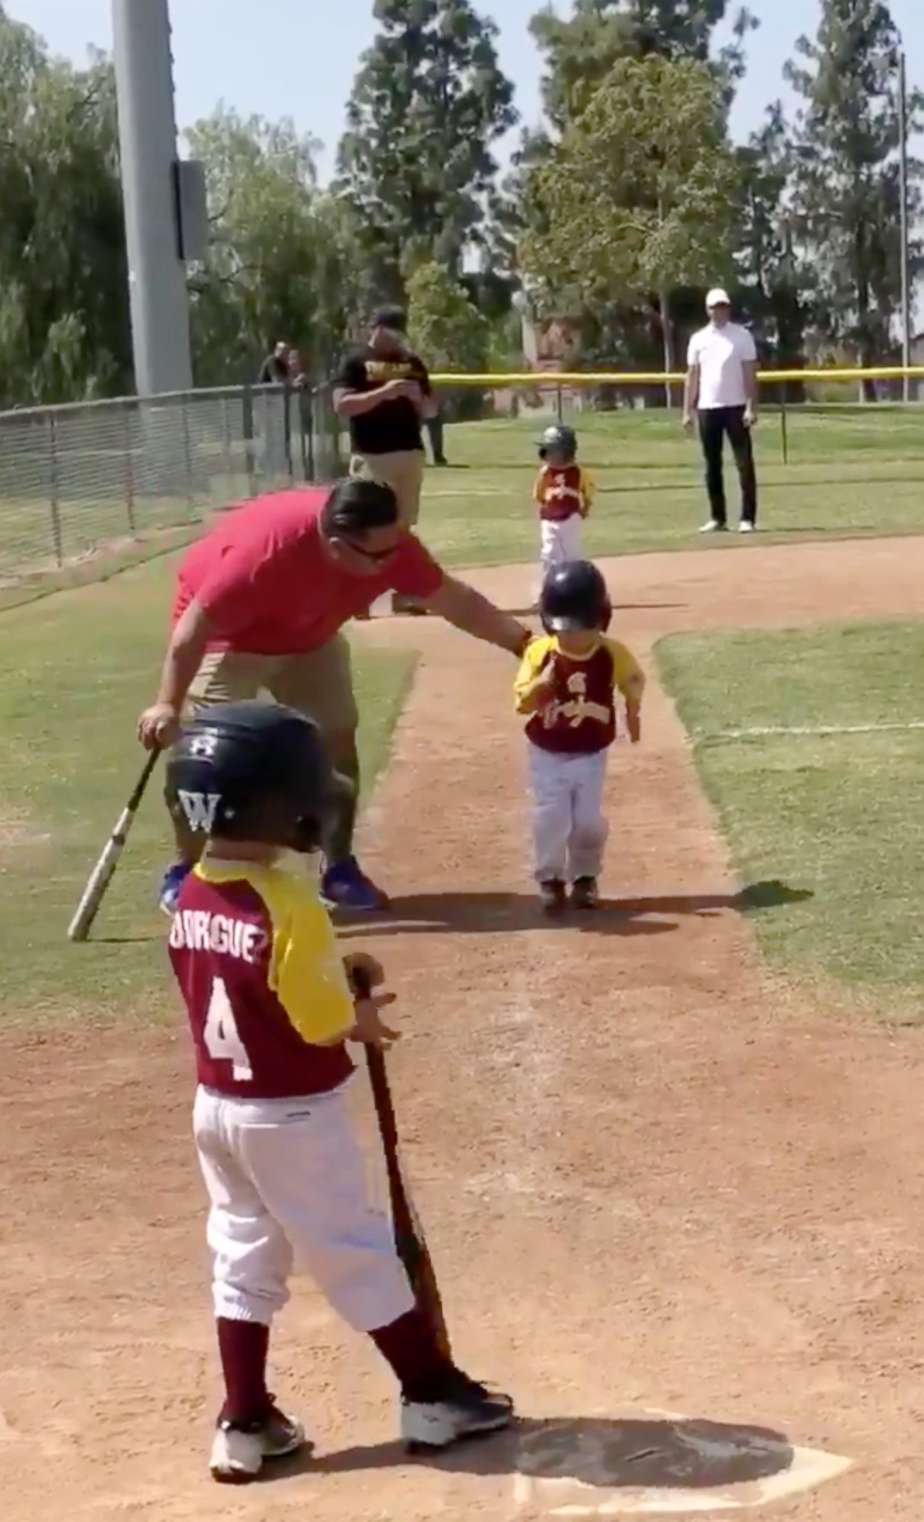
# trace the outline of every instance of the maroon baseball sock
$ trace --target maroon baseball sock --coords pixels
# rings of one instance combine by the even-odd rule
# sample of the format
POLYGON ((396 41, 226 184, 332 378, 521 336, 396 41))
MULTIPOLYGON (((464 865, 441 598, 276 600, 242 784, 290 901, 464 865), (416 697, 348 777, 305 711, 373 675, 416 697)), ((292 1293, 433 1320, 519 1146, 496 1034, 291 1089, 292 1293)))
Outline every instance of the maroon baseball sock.
POLYGON ((440 1351, 428 1319, 416 1307, 385 1327, 371 1331, 370 1335, 378 1350, 390 1365, 401 1387, 402 1393, 408 1400, 427 1401, 436 1399, 450 1363, 440 1351))
POLYGON ((262 1421, 271 1403, 266 1387, 266 1368, 270 1328, 263 1324, 218 1317, 216 1324, 227 1398, 220 1413, 222 1419, 244 1424, 262 1421))

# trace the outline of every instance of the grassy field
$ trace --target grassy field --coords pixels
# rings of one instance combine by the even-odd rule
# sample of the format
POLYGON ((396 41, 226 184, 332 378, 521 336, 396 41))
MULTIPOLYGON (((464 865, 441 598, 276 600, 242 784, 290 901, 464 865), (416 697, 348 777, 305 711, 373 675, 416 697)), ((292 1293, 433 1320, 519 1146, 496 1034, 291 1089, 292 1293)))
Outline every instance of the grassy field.
MULTIPOLYGON (((141 754, 132 739, 134 717, 150 693, 161 654, 170 589, 169 567, 162 560, 101 585, 63 594, 0 616, 0 631, 5 659, 0 701, 0 951, 4 971, 0 1012, 6 1016, 118 1010, 156 1012, 151 1000, 166 996, 163 975, 163 919, 153 905, 154 890, 167 853, 168 832, 156 782, 152 785, 89 945, 75 948, 65 940, 67 923, 87 875, 141 766, 141 754)), ((412 658, 368 651, 356 646, 357 687, 363 722, 361 741, 366 778, 371 779, 386 756, 390 733, 410 676, 412 658)))
POLYGON ((920 933, 920 864, 924 838, 924 729, 884 727, 924 723, 920 673, 924 665, 924 623, 907 623, 673 637, 658 645, 659 667, 691 735, 702 783, 718 810, 743 880, 781 879, 802 900, 764 908, 754 920, 765 953, 790 972, 831 976, 872 997, 882 1013, 924 993, 924 941, 920 933), (740 734, 761 729, 846 729, 869 726, 867 733, 740 734))
MULTIPOLYGON (((920 533, 924 528, 924 407, 844 407, 791 409, 788 415, 790 464, 782 464, 779 414, 767 410, 756 435, 761 493, 761 537, 796 540, 828 536, 920 533)), ((127 536, 126 504, 116 495, 93 495, 94 461, 90 457, 75 479, 80 495, 70 503, 65 486, 61 514, 65 565, 59 569, 52 561, 48 506, 39 495, 20 500, 0 494, 0 609, 42 594, 43 590, 98 579, 126 562, 160 553, 176 540, 195 536, 203 512, 233 499, 247 478, 208 474, 195 504, 140 495, 135 505, 135 523, 143 544, 127 536), (91 553, 94 541, 105 548, 91 553)), ((598 477, 599 497, 585 536, 589 555, 700 547, 697 529, 706 513, 698 444, 680 432, 679 413, 621 411, 571 416, 580 436, 580 457, 598 477)), ((434 551, 455 567, 531 560, 535 555, 537 534, 531 498, 538 436, 552 414, 536 414, 525 418, 450 425, 447 430, 448 469, 428 469, 422 531, 434 551)), ((734 468, 728 461, 729 502, 733 517, 738 498, 734 468)), ((720 542, 728 550, 747 548, 731 537, 720 542)))
MULTIPOLYGON (((789 413, 790 464, 782 464, 778 414, 766 413, 755 436, 761 492, 761 540, 924 532, 924 409, 855 408, 789 413)), ((581 459, 596 476, 600 493, 584 537, 590 556, 701 547, 697 529, 707 514, 698 443, 681 432, 678 414, 623 412, 579 415, 570 419, 579 432, 581 459)), ((447 430, 447 454, 454 468, 428 471, 422 533, 430 547, 454 567, 529 560, 535 556, 536 530, 530 498, 539 432, 552 418, 456 425, 447 430)), ((725 466, 731 518, 736 517, 738 498, 736 473, 730 458, 725 466)), ((730 550, 748 547, 732 536, 717 542, 730 550)))

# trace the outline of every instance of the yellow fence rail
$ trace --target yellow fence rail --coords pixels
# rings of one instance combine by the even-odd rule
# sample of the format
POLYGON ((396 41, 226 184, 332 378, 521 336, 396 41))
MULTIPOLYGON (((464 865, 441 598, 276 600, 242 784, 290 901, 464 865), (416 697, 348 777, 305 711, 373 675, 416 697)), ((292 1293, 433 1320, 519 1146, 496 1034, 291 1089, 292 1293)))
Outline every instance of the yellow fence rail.
MULTIPOLYGON (((434 374, 431 378, 437 385, 494 388, 509 386, 542 387, 610 385, 681 384, 685 381, 685 372, 562 372, 534 370, 527 372, 499 372, 483 374, 450 373, 434 374)), ((857 382, 868 380, 924 379, 924 366, 883 366, 870 368, 835 368, 772 370, 759 371, 759 379, 762 384, 774 384, 798 382, 857 382)))

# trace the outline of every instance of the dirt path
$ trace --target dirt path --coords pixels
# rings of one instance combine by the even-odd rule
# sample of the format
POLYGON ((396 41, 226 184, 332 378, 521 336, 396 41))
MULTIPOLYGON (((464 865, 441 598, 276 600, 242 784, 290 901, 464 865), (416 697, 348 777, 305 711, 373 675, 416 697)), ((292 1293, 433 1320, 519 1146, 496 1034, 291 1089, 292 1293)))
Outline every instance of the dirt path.
MULTIPOLYGON (((416 686, 396 736, 395 759, 365 823, 367 855, 398 900, 391 920, 348 937, 388 956, 409 1037, 393 1065, 409 1155, 460 1358, 513 1388, 527 1422, 517 1436, 462 1450, 433 1466, 407 1461, 394 1446, 389 1382, 365 1347, 343 1334, 308 1285, 299 1286, 274 1343, 276 1389, 309 1420, 318 1453, 272 1484, 228 1496, 205 1477, 204 1456, 216 1390, 206 1301, 201 1201, 188 1134, 189 1065, 182 1032, 70 1031, 2 1046, 6 1226, 0 1264, 0 1471, 6 1518, 288 1519, 316 1512, 346 1521, 484 1518, 496 1522, 560 1515, 619 1515, 657 1488, 664 1504, 691 1509, 768 1495, 788 1469, 790 1443, 849 1458, 854 1465, 830 1485, 778 1503, 774 1514, 811 1522, 919 1522, 923 1498, 920 1307, 924 1204, 919 1141, 924 1045, 919 1034, 866 1027, 836 1008, 811 1009, 765 976, 734 902, 736 889, 671 705, 653 688, 642 750, 618 752, 610 777, 614 834, 604 887, 620 902, 582 927, 540 924, 529 887, 522 737, 509 712, 510 667, 494 653, 432 623, 410 629, 424 651, 416 686), (681 1413, 710 1425, 676 1427, 656 1414, 681 1413)), ((924 540, 642 557, 609 565, 622 635, 644 655, 665 629, 918 612, 924 540)), ((479 582, 511 606, 528 601, 530 571, 486 571, 479 582)), ((406 640, 409 626, 382 622, 367 637, 406 640)))

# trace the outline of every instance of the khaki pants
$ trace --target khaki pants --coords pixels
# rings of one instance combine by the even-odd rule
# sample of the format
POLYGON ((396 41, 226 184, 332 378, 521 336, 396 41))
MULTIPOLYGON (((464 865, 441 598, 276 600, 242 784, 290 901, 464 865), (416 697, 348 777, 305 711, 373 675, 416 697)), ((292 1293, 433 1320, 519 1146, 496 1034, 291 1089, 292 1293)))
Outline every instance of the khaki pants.
POLYGON ((425 462, 424 453, 422 449, 378 454, 353 454, 350 465, 350 475, 355 478, 371 480, 390 486, 397 497, 400 522, 407 527, 414 527, 418 523, 425 462))
POLYGON ((353 690, 349 643, 341 634, 312 652, 275 656, 229 651, 215 651, 206 654, 189 690, 189 703, 194 707, 253 699, 267 693, 280 703, 291 707, 315 720, 327 738, 355 730, 358 718, 353 690))

